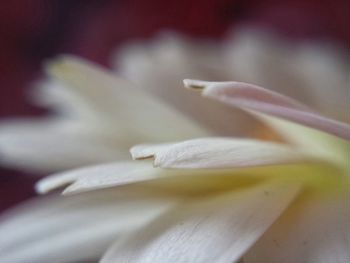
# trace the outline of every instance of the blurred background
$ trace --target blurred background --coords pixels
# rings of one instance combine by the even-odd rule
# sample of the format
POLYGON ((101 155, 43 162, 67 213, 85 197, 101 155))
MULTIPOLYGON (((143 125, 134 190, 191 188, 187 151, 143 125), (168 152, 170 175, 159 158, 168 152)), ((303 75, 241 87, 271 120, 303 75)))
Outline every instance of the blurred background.
MULTIPOLYGON (((0 118, 6 118, 39 115, 45 113, 44 109, 36 108, 28 103, 27 96, 28 90, 33 82, 41 77, 41 61, 61 53, 73 53, 107 66, 111 54, 116 48, 127 41, 150 38, 162 30, 174 30, 190 36, 220 39, 230 30, 246 25, 267 29, 289 37, 294 41, 319 40, 331 40, 348 49, 350 45, 350 2, 346 0, 243 0, 179 0, 175 1, 153 0, 15 0, 2 2, 0 10, 0 85, 1 89, 0 104, 0 118)), ((12 170, 0 168, 0 209, 3 210, 33 195, 33 184, 37 177, 12 170)))

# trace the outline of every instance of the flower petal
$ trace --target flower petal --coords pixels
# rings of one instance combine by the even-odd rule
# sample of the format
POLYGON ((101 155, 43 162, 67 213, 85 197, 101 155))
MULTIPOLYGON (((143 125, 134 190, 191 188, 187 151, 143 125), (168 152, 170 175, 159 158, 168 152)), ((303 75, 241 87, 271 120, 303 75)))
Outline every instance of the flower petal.
POLYGON ((305 153, 333 162, 344 167, 348 166, 348 164, 350 153, 350 141, 332 135, 315 129, 292 122, 285 120, 272 117, 263 116, 263 120, 267 124, 280 134, 283 135, 283 138, 305 153))
POLYGON ((74 124, 51 118, 52 119, 34 120, 29 119, 13 121, 3 121, 0 126, 0 160, 1 164, 41 172, 54 171, 72 168, 83 165, 112 161, 118 158, 126 158, 126 153, 115 148, 95 138, 86 130, 82 133, 81 129, 74 124))
POLYGON ((188 200, 159 218, 143 229, 124 241, 118 242, 110 249, 102 260, 103 263, 116 262, 145 262, 160 263, 173 262, 210 263, 214 262, 221 263, 229 263, 236 262, 243 254, 264 232, 290 203, 298 192, 299 187, 295 185, 283 185, 272 182, 255 187, 200 199, 188 200))
POLYGON ((170 144, 162 144, 153 146, 147 145, 142 145, 136 146, 131 149, 132 156, 137 159, 143 158, 154 157, 154 165, 165 168, 198 169, 209 168, 221 169, 279 164, 303 162, 311 160, 311 157, 306 155, 299 151, 287 145, 280 144, 255 140, 226 138, 217 137, 219 138, 205 138, 190 140, 178 143, 170 144))
POLYGON ((113 188, 120 187, 117 189, 130 189, 130 191, 137 191, 141 188, 142 189, 170 194, 181 195, 208 194, 214 191, 221 191, 234 188, 246 184, 256 183, 263 179, 266 175, 270 175, 272 170, 254 170, 236 171, 222 169, 218 170, 185 170, 183 169, 169 170, 152 167, 149 162, 125 162, 123 163, 114 163, 78 169, 53 175, 43 179, 37 184, 37 191, 41 193, 45 193, 59 187, 66 186, 64 194, 88 191, 105 188, 113 188))
POLYGON ((119 133, 124 134, 126 138, 131 137, 146 141, 163 141, 173 140, 177 138, 189 138, 193 136, 199 136, 207 133, 192 121, 175 110, 158 101, 141 90, 136 88, 128 82, 115 76, 84 60, 72 57, 61 57, 46 67, 48 72, 51 76, 70 88, 73 93, 79 95, 80 99, 88 105, 93 111, 97 113, 100 120, 106 120, 109 124, 112 120, 118 128, 119 133), (145 121, 148 123, 157 123, 160 125, 145 125, 145 121))
POLYGON ((348 201, 350 197, 348 193, 335 196, 330 196, 326 197, 320 196, 312 197, 307 200, 303 199, 286 212, 269 230, 247 254, 245 258, 244 262, 249 263, 258 263, 262 262, 277 263, 283 262, 286 263, 305 262, 312 263, 327 263, 331 262, 342 263, 346 263, 350 262, 350 253, 349 249, 350 241, 350 211, 348 201))
POLYGON ((197 121, 206 128, 218 135, 223 136, 230 136, 240 134, 245 134, 252 126, 255 120, 243 112, 233 108, 229 108, 214 100, 204 100, 194 94, 189 93, 181 88, 182 79, 191 76, 196 78, 223 79, 227 79, 226 68, 222 61, 221 52, 222 48, 212 42, 202 40, 198 41, 170 32, 162 33, 152 41, 132 44, 128 43, 125 48, 119 51, 116 58, 117 66, 117 70, 122 75, 136 83, 143 89, 154 96, 160 98, 170 105, 197 121))
POLYGON ((34 199, 18 208, 9 211, 0 218, 0 253, 2 262, 15 263, 26 262, 30 263, 43 262, 73 262, 90 260, 99 258, 110 244, 125 234, 142 226, 165 211, 171 206, 173 201, 165 198, 155 198, 153 192, 146 195, 137 193, 133 194, 128 192, 103 191, 67 197, 55 196, 34 199))
POLYGON ((37 183, 36 188, 39 193, 46 193, 56 188, 69 185, 65 190, 64 193, 91 190, 121 185, 125 185, 150 180, 161 177, 162 175, 161 171, 154 168, 148 164, 140 162, 124 162, 120 163, 116 163, 106 164, 83 168, 61 173, 44 178, 37 183))
POLYGON ((31 95, 30 99, 37 105, 48 108, 53 112, 59 115, 64 117, 82 120, 86 120, 91 121, 97 118, 97 113, 84 99, 80 94, 74 91, 74 89, 53 77, 49 77, 35 84, 34 88, 30 94, 31 95))
POLYGON ((210 82, 194 80, 185 80, 184 82, 186 87, 203 90, 202 91, 203 96, 211 97, 244 110, 259 114, 264 114, 284 119, 304 125, 324 132, 329 133, 344 139, 350 140, 350 125, 320 115, 316 113, 294 100, 272 91, 250 84, 238 82, 210 82))

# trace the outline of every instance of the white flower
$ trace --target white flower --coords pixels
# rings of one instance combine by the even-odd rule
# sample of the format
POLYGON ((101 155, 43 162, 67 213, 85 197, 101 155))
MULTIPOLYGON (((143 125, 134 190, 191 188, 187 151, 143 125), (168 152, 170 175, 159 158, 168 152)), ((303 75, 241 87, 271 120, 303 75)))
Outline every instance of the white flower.
MULTIPOLYGON (((350 192, 349 184, 350 128, 348 124, 323 116, 294 100, 274 92, 249 84, 238 82, 214 82, 186 80, 185 86, 198 90, 205 96, 248 112, 265 123, 274 133, 279 134, 278 141, 266 141, 255 138, 219 137, 209 137, 188 140, 162 143, 137 145, 130 150, 134 158, 147 160, 106 164, 60 173, 44 179, 37 186, 41 193, 66 185, 65 193, 73 196, 36 201, 6 215, 1 220, 0 254, 3 262, 66 262, 97 257, 107 246, 111 245, 100 262, 236 262, 242 258, 246 263, 265 262, 269 263, 290 262, 326 263, 331 262, 350 262, 350 254, 348 250, 350 236, 350 210, 347 204, 350 192), (25 225, 25 229, 16 231, 21 225, 25 225)), ((94 80, 94 73, 82 75, 83 66, 69 72, 77 87, 88 78, 97 85, 103 84, 108 76, 94 80)), ((158 126, 147 121, 148 125, 155 131, 158 126)), ((102 100, 108 105, 109 95, 102 100)), ((282 70, 284 63, 274 66, 282 70)), ((203 130, 196 128, 194 134, 203 130)), ((186 110, 195 116, 196 112, 186 110)), ((218 114, 216 118, 221 119, 222 115, 218 114)), ((343 110, 344 116, 349 113, 343 110)))

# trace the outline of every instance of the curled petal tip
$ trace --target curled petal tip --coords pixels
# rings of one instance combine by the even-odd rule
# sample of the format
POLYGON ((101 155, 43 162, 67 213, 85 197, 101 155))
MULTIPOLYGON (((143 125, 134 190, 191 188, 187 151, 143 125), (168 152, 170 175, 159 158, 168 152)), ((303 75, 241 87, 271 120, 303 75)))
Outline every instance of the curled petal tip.
POLYGON ((190 89, 197 90, 202 90, 206 88, 212 82, 198 80, 188 79, 184 79, 183 82, 185 87, 190 89))
POLYGON ((133 147, 129 150, 129 151, 133 160, 140 160, 146 158, 143 154, 142 151, 140 151, 139 147, 135 146, 133 147))
POLYGON ((130 153, 132 157, 133 160, 141 160, 145 159, 154 158, 154 154, 151 150, 150 151, 146 145, 136 145, 130 149, 130 153))

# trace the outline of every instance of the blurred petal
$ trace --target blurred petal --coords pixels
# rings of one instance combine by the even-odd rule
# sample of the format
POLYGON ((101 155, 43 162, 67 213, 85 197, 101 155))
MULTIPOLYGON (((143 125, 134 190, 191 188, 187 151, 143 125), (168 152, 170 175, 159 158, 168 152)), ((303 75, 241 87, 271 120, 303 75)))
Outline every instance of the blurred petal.
POLYGON ((203 263, 207 262, 230 263, 237 261, 243 254, 264 232, 278 217, 294 198, 298 192, 299 187, 295 185, 284 185, 271 182, 266 184, 236 192, 232 192, 207 198, 188 200, 164 215, 158 218, 152 223, 126 240, 117 243, 110 249, 102 260, 103 263, 116 262, 150 262, 154 263, 179 262, 203 263))
POLYGON ((67 197, 58 197, 54 196, 34 199, 18 208, 9 211, 0 218, 0 253, 2 262, 13 263, 19 263, 26 262, 30 263, 45 262, 73 262, 99 258, 110 244, 125 234, 142 226, 168 209, 172 201, 164 198, 152 198, 152 194, 141 198, 138 194, 105 191, 67 197))
POLYGON ((308 105, 312 100, 307 86, 300 71, 305 69, 298 63, 299 53, 298 46, 291 42, 278 36, 274 35, 269 32, 247 27, 242 27, 234 30, 232 37, 225 41, 223 52, 223 59, 226 63, 229 78, 239 80, 242 82, 255 83, 299 100, 308 105))
POLYGON ((153 96, 161 99, 178 110, 197 121, 206 128, 218 135, 230 136, 240 134, 244 134, 252 126, 253 118, 241 111, 233 108, 229 108, 216 101, 203 99, 182 89, 182 80, 191 76, 192 78, 217 80, 222 79, 227 79, 227 76, 221 55, 221 50, 217 44, 209 41, 192 39, 176 34, 167 32, 160 35, 152 41, 144 43, 127 44, 125 48, 119 51, 115 60, 118 65, 116 67, 117 71, 126 78, 132 81, 153 96))
POLYGON ((299 151, 287 145, 255 140, 226 138, 218 137, 216 138, 204 138, 191 140, 178 143, 151 146, 147 145, 141 145, 133 147, 131 151, 133 157, 139 159, 153 157, 155 166, 166 168, 198 169, 209 168, 214 168, 219 169, 268 165, 277 164, 295 163, 300 162, 310 161, 311 157, 306 155, 299 151))
POLYGON ((295 66, 295 70, 303 79, 306 84, 303 88, 312 95, 315 106, 316 107, 324 112, 341 120, 348 121, 348 114, 350 98, 349 77, 349 72, 350 68, 347 50, 343 50, 338 46, 321 43, 313 43, 311 44, 302 46, 296 56, 295 66))
POLYGON ((81 59, 70 57, 63 57, 47 65, 47 70, 50 75, 65 84, 75 93, 79 95, 80 99, 88 105, 98 116, 100 120, 105 120, 109 123, 112 121, 117 128, 118 133, 124 134, 125 138, 131 137, 138 141, 164 141, 187 138, 194 136, 200 136, 207 133, 192 121, 188 119, 184 116, 151 97, 146 93, 134 87, 128 82, 121 79, 103 70, 99 69, 99 67, 81 59), (160 125, 147 125, 150 123, 157 123, 160 125))
POLYGON ((312 263, 327 263, 331 262, 338 263, 346 263, 350 262, 350 253, 349 249, 350 245, 350 210, 348 202, 350 197, 348 193, 337 196, 325 197, 316 196, 307 200, 304 199, 295 205, 285 213, 264 235, 247 254, 244 261, 246 263, 258 263, 262 262, 277 263, 283 262, 286 263, 305 262, 312 263))
POLYGON ((338 136, 338 137, 350 140, 350 125, 319 115, 296 101, 277 93, 251 84, 236 82, 209 82, 194 80, 185 80, 185 86, 191 88, 203 90, 203 95, 214 98, 223 102, 239 108, 259 114, 265 114, 288 120, 294 122, 338 136))
POLYGON ((350 99, 349 78, 349 67, 347 51, 342 49, 334 43, 323 41, 295 43, 276 35, 249 27, 242 27, 234 30, 233 36, 226 40, 223 50, 223 61, 220 63, 225 63, 228 76, 232 79, 236 79, 248 83, 255 83, 291 97, 308 105, 329 116, 335 117, 339 120, 347 121, 347 112, 350 99))
POLYGON ((88 134, 87 129, 83 133, 79 128, 60 120, 48 119, 39 121, 28 119, 27 120, 9 121, 3 121, 0 126, 0 161, 2 165, 8 165, 41 172, 54 171, 76 167, 82 165, 112 161, 118 158, 125 158, 126 153, 118 150, 88 134))
POLYGON ((96 113, 88 103, 76 92, 71 88, 53 77, 42 80, 35 85, 31 93, 31 100, 36 104, 49 109, 56 113, 65 117, 69 118, 92 121, 97 118, 96 113))

